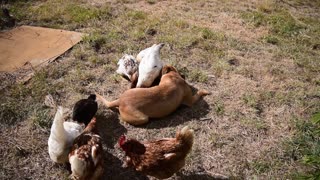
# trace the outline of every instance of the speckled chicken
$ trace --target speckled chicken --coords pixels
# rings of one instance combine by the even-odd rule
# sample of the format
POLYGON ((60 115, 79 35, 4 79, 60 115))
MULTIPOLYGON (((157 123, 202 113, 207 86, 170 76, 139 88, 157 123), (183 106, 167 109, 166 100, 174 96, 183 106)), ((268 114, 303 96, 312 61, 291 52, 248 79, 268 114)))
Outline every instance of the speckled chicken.
POLYGON ((91 120, 95 115, 98 109, 98 105, 96 101, 96 96, 95 94, 91 94, 87 99, 82 99, 80 100, 74 105, 72 117, 73 120, 79 122, 79 123, 83 123, 87 126, 91 120))
POLYGON ((119 142, 118 142, 121 149, 126 152, 126 157, 125 161, 124 166, 130 167, 134 167, 135 170, 148 175, 153 176, 157 178, 162 179, 168 178, 181 169, 185 164, 185 159, 188 153, 191 151, 193 143, 194 135, 193 131, 186 126, 180 131, 178 131, 175 138, 165 138, 163 139, 145 142, 140 142, 136 140, 132 139, 127 139, 124 135, 120 137, 119 142))
POLYGON ((64 114, 65 112, 63 107, 59 106, 58 105, 57 109, 51 129, 50 135, 48 141, 48 149, 50 157, 54 162, 59 163, 63 163, 68 162, 68 155, 72 146, 74 140, 77 136, 81 134, 84 128, 85 127, 75 122, 69 122, 65 121, 64 114))
POLYGON ((125 54, 120 60, 119 58, 118 64, 117 62, 118 68, 116 72, 121 75, 128 80, 131 81, 132 77, 135 72, 137 72, 138 68, 138 64, 135 58, 131 55, 125 54))
POLYGON ((72 170, 71 178, 79 180, 95 180, 100 178, 103 173, 103 150, 100 135, 99 137, 98 131, 96 127, 96 120, 94 117, 85 129, 84 132, 75 139, 70 153, 69 154, 69 161, 71 165, 71 172, 72 170))

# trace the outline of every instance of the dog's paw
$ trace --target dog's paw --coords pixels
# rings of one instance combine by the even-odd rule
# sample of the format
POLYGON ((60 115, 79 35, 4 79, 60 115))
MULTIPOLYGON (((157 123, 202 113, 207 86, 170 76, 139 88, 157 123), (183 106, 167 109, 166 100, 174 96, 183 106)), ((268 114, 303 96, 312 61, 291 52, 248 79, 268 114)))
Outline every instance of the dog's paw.
POLYGON ((199 92, 199 95, 204 96, 209 95, 212 93, 206 90, 199 90, 198 94, 199 92))

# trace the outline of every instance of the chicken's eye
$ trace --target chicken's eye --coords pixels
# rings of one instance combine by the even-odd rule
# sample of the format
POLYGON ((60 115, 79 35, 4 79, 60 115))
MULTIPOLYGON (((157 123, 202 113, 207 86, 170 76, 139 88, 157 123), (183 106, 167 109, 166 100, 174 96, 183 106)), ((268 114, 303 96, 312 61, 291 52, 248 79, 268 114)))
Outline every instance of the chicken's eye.
POLYGON ((152 68, 156 68, 157 66, 156 65, 152 68))

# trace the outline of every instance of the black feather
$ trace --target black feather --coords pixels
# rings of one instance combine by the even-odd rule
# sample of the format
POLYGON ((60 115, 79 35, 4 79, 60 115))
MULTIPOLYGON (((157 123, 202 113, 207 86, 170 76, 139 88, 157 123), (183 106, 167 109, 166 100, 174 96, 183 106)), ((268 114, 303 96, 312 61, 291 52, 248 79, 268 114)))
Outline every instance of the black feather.
POLYGON ((86 99, 82 99, 80 100, 74 105, 72 117, 73 120, 79 122, 79 123, 83 123, 87 126, 91 120, 95 115, 98 109, 98 105, 96 101, 96 95, 92 94, 86 99))

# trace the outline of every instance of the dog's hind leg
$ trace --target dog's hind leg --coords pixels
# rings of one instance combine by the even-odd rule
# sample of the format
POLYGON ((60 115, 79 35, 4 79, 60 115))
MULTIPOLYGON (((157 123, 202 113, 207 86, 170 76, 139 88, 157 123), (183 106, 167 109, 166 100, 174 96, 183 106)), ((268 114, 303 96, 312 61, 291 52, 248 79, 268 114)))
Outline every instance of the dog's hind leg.
POLYGON ((205 90, 199 90, 196 94, 192 96, 192 92, 190 88, 190 91, 189 89, 183 100, 182 104, 186 105, 190 107, 196 102, 203 96, 205 96, 211 94, 211 93, 205 90))
POLYGON ((101 101, 102 101, 103 104, 109 108, 114 107, 115 107, 119 106, 120 100, 118 99, 110 102, 108 101, 102 96, 96 93, 96 97, 101 101))
POLYGON ((121 120, 126 122, 132 125, 138 126, 146 123, 149 121, 149 117, 140 111, 136 110, 122 108, 121 105, 119 109, 120 113, 120 116, 121 120))

